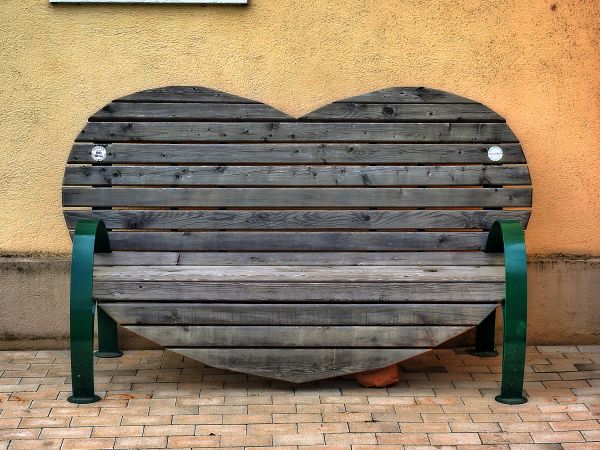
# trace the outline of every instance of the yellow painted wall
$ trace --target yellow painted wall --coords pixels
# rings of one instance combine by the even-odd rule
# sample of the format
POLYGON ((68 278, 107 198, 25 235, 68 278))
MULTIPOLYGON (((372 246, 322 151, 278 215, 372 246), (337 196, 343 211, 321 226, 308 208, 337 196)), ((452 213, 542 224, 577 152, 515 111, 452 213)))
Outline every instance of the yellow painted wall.
POLYGON ((530 254, 572 253, 600 255, 600 2, 596 0, 370 0, 251 0, 251 6, 183 6, 51 5, 45 0, 1 0, 0 9, 0 252, 68 252, 70 242, 62 216, 60 190, 65 161, 73 140, 89 115, 114 98, 147 88, 168 85, 202 85, 263 101, 297 116, 333 100, 389 86, 424 85, 450 91, 483 102, 505 117, 524 145, 534 184, 534 209, 527 238, 530 254))

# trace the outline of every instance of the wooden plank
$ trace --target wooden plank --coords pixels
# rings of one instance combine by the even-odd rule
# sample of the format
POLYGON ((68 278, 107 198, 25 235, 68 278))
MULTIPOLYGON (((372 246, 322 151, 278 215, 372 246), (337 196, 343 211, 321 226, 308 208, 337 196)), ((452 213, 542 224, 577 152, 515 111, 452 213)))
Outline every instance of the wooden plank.
POLYGON ((80 166, 67 166, 63 185, 83 185, 106 186, 137 185, 224 186, 416 186, 456 185, 460 186, 497 185, 526 185, 531 183, 527 165, 471 166, 229 166, 219 165, 217 166, 80 166))
MULTIPOLYGON (((172 144, 128 143, 106 144, 107 156, 102 164, 145 163, 172 164, 182 163, 189 164, 211 163, 216 164, 358 164, 501 164, 526 163, 525 156, 519 143, 498 143, 504 151, 502 161, 495 162, 490 160, 487 153, 491 144, 426 144, 422 143, 392 144, 352 143, 348 144, 306 143, 302 144, 284 143, 262 144, 258 143, 238 144, 172 144)), ((82 143, 75 143, 69 157, 69 163, 96 163, 89 155, 95 144, 82 143)))
POLYGON ((505 219, 519 220, 525 229, 531 212, 524 210, 402 210, 365 210, 361 211, 335 210, 331 211, 319 210, 308 211, 286 210, 262 210, 258 211, 230 210, 207 211, 165 210, 65 210, 65 216, 69 229, 74 229, 76 222, 81 219, 102 219, 108 228, 131 229, 177 229, 181 230, 220 229, 245 230, 310 229, 364 229, 439 228, 489 229, 496 220, 505 219))
POLYGON ((368 326, 364 327, 350 326, 333 326, 329 327, 315 326, 283 326, 161 326, 129 325, 128 329, 164 347, 211 347, 215 348, 232 347, 314 347, 340 348, 371 347, 384 348, 415 347, 430 348, 438 345, 469 330, 467 326, 398 326, 390 327, 368 326))
POLYGON ((215 103, 257 103, 255 101, 209 88, 189 86, 172 86, 167 87, 151 89, 139 92, 119 98, 118 101, 135 102, 192 102, 215 103))
POLYGON ((250 351, 244 348, 237 349, 191 348, 170 348, 170 350, 214 367, 278 379, 295 383, 300 383, 389 366, 427 351, 428 349, 276 349, 254 349, 250 351))
POLYGON ((299 232, 250 232, 233 231, 229 232, 109 232, 112 250, 160 251, 255 251, 259 252, 270 251, 425 251, 482 250, 488 233, 484 232, 299 232))
POLYGON ((310 266, 321 265, 354 265, 361 266, 384 265, 398 266, 411 265, 447 265, 456 266, 485 265, 502 266, 504 262, 504 255, 499 253, 465 252, 347 252, 340 253, 330 252, 321 253, 309 252, 295 252, 291 253, 281 252, 239 252, 235 253, 227 252, 128 252, 116 251, 108 254, 99 253, 95 254, 94 266, 153 265, 194 265, 219 266, 232 265, 236 266, 267 265, 275 266, 284 265, 310 266))
POLYGON ((340 100, 337 102, 368 103, 379 103, 383 102, 406 103, 475 103, 471 100, 448 92, 422 87, 389 87, 340 100))
POLYGON ((504 282, 504 267, 500 266, 346 266, 238 266, 148 266, 143 266, 95 266, 94 271, 94 280, 103 281, 203 281, 244 282, 253 281, 268 282, 272 281, 287 282, 451 282, 504 282))
POLYGON ((119 303, 103 303, 102 308, 120 324, 129 325, 243 325, 252 326, 257 325, 280 326, 288 325, 341 326, 354 325, 358 326, 433 325, 455 325, 460 326, 477 325, 497 308, 496 304, 340 304, 333 303, 325 304, 257 304, 239 303, 235 304, 219 303, 159 303, 121 302, 119 303))
POLYGON ((502 303, 504 299, 504 283, 337 283, 289 283, 273 282, 267 283, 211 282, 151 282, 95 281, 93 289, 94 298, 101 302, 112 302, 116 301, 141 302, 153 301, 170 302, 205 301, 218 302, 246 302, 314 303, 400 303, 428 303, 432 302, 461 303, 502 303))
MULTIPOLYGON (((360 121, 375 122, 379 121, 394 122, 504 122, 504 119, 482 104, 408 104, 386 103, 373 104, 355 103, 333 103, 302 116, 301 121, 360 121)), ((251 104, 221 103, 147 103, 113 102, 96 113, 90 120, 129 121, 146 120, 159 121, 178 120, 182 121, 197 120, 215 121, 222 120, 248 120, 295 121, 296 119, 267 105, 258 103, 251 104)))
POLYGON ((63 206, 124 207, 234 207, 242 208, 255 207, 282 207, 286 208, 319 207, 499 207, 531 206, 531 188, 325 188, 152 188, 93 188, 63 187, 63 206))
POLYGON ((84 141, 105 142, 109 143, 138 141, 159 142, 341 142, 395 142, 399 143, 420 142, 472 142, 498 143, 505 142, 519 142, 507 125, 503 123, 362 123, 280 122, 89 122, 76 139, 80 142, 84 141))
POLYGON ((477 103, 457 104, 446 104, 442 103, 430 104, 384 103, 333 103, 306 114, 299 120, 332 121, 352 121, 356 122, 363 121, 406 122, 438 122, 442 121, 457 122, 504 122, 504 119, 485 106, 477 103))
POLYGON ((138 103, 118 101, 109 104, 92 116, 91 121, 100 121, 107 120, 111 121, 160 120, 164 121, 173 120, 203 120, 207 121, 230 120, 251 120, 256 121, 265 120, 276 121, 297 120, 292 117, 267 105, 258 103, 138 103))

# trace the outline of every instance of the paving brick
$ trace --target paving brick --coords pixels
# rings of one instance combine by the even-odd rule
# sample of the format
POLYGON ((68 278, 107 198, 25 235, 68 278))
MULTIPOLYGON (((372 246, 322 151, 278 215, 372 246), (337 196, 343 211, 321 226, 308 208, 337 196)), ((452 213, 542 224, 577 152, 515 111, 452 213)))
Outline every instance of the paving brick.
POLYGON ((384 445, 399 445, 397 444, 407 445, 411 444, 418 445, 429 445, 429 440, 426 433, 377 433, 377 443, 384 445))
POLYGON ((272 446, 273 437, 269 435, 225 435, 221 437, 220 442, 222 446, 240 446, 249 447, 268 446, 272 446))
POLYGON ((273 443, 275 446, 298 445, 320 445, 325 443, 325 438, 323 434, 317 433, 304 433, 300 434, 295 434, 273 435, 273 443))
POLYGON ((504 443, 509 444, 528 443, 532 443, 533 441, 529 433, 525 432, 502 432, 498 433, 479 433, 479 436, 483 444, 500 444, 504 443))
POLYGON ((91 437, 120 437, 141 436, 143 435, 144 427, 140 425, 134 426, 128 426, 106 427, 95 427, 92 432, 91 437))
POLYGON ((431 444, 436 446, 443 445, 475 444, 480 444, 481 442, 478 433, 430 433, 427 435, 431 444))
POLYGON ((288 423, 311 422, 320 422, 324 419, 321 414, 313 413, 305 413, 299 414, 273 414, 272 419, 273 423, 288 423))
POLYGON ((251 424, 247 425, 247 434, 252 434, 275 435, 284 434, 305 433, 322 432, 308 428, 304 428, 300 429, 300 425, 306 426, 309 425, 325 425, 323 424, 303 423, 299 424, 291 423, 279 423, 273 424, 270 423, 266 424, 251 424))
POLYGON ((113 449, 115 442, 115 438, 85 438, 83 439, 63 439, 62 449, 67 450, 75 450, 98 449, 113 449))
POLYGON ((0 448, 8 448, 11 450, 33 450, 42 449, 47 450, 60 449, 63 441, 60 439, 41 439, 37 440, 18 440, 10 441, 10 445, 8 445, 9 441, 5 441, 6 446, 0 445, 0 448))
POLYGON ((218 436, 168 436, 167 448, 185 448, 196 447, 200 448, 215 447, 219 447, 220 437, 218 436))
POLYGON ((531 432, 531 435, 535 443, 556 443, 579 442, 584 442, 584 438, 582 434, 578 431, 564 431, 560 432, 531 432))
MULTIPOLYGON (((92 432, 92 427, 75 427, 71 428, 57 427, 51 428, 45 428, 41 430, 39 437, 43 439, 50 438, 87 438, 91 436, 92 432)), ((119 429, 118 427, 113 429, 119 429)))
POLYGON ((375 433, 342 433, 340 434, 334 433, 330 434, 325 434, 325 442, 329 445, 345 445, 368 444, 378 444, 378 439, 375 433))
POLYGON ((177 435, 194 435, 195 425, 189 425, 148 425, 144 426, 144 431, 142 435, 152 437, 162 436, 177 435))

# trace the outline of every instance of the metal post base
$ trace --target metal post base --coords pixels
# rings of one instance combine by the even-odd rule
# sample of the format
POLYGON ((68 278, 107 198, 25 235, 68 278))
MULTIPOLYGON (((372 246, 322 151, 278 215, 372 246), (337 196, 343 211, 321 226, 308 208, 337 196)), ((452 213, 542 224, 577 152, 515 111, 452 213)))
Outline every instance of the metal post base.
POLYGON ((94 395, 90 396, 92 397, 80 396, 69 396, 67 399, 68 402, 76 404, 88 404, 96 402, 101 400, 100 396, 94 395))
POLYGON ((504 397, 501 395, 499 395, 495 397, 496 402, 504 404, 513 405, 517 405, 526 403, 528 400, 524 397, 504 397))
POLYGON ((93 355, 99 358, 114 358, 119 357, 123 355, 123 352, 119 351, 96 351, 93 355))

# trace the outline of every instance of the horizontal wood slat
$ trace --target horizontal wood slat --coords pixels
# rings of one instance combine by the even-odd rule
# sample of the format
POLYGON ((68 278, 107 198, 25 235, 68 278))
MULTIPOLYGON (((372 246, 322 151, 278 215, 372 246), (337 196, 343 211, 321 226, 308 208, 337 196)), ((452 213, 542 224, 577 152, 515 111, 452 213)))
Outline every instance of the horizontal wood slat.
POLYGON ((408 103, 475 103, 471 100, 448 92, 422 87, 392 87, 390 88, 385 88, 336 101, 335 103, 343 103, 347 102, 360 103, 376 103, 385 102, 408 103))
POLYGON ((126 252, 117 251, 110 253, 99 253, 95 255, 94 266, 145 265, 188 265, 223 266, 227 265, 242 266, 263 265, 270 266, 293 265, 301 266, 330 265, 364 266, 381 265, 399 266, 414 265, 439 265, 462 266, 480 265, 501 266, 505 263, 503 254, 495 253, 471 252, 377 252, 373 253, 361 252, 328 253, 298 252, 289 253, 283 252, 239 252, 235 253, 211 252, 126 252))
POLYGON ((171 86, 160 88, 150 89, 125 96, 118 99, 118 101, 131 102, 177 102, 228 103, 256 103, 258 102, 209 88, 192 86, 171 86))
POLYGON ((149 121, 153 120, 164 121, 177 120, 184 121, 197 120, 208 121, 231 120, 236 121, 243 120, 296 121, 296 119, 267 105, 259 103, 242 104, 237 103, 138 103, 116 101, 106 106, 91 117, 90 121, 115 121, 142 120, 149 121))
MULTIPOLYGON (((358 103, 333 103, 302 116, 299 121, 324 121, 347 122, 373 121, 394 122, 505 122, 500 116, 483 105, 475 103, 471 104, 423 104, 377 103, 370 104, 358 103)), ((253 104, 219 103, 136 103, 117 101, 106 106, 91 117, 91 121, 175 121, 189 121, 193 120, 212 121, 226 120, 239 121, 244 120, 249 121, 296 121, 296 119, 267 105, 257 103, 253 104)))
POLYGON ((120 166, 104 167, 72 166, 66 168, 63 185, 84 185, 107 186, 135 185, 228 186, 244 185, 251 186, 416 186, 455 185, 460 186, 475 185, 524 185, 531 184, 527 165, 490 166, 307 166, 219 166, 120 166))
POLYGON ((248 283, 232 282, 155 282, 97 281, 94 284, 94 298, 100 302, 131 301, 145 302, 150 301, 173 302, 200 301, 229 302, 258 302, 303 303, 307 302, 328 303, 392 303, 396 302, 415 303, 443 302, 448 303, 501 303, 504 299, 504 283, 317 283, 297 283, 275 282, 266 283, 252 282, 248 283))
POLYGON ((262 207, 386 207, 504 207, 531 206, 531 188, 525 188, 350 188, 195 188, 191 189, 187 188, 90 188, 64 187, 63 192, 63 206, 125 207, 262 207))
POLYGON ((102 308, 120 324, 131 325, 265 325, 274 326, 295 325, 334 326, 361 325, 382 326, 405 325, 476 325, 497 308, 496 304, 356 304, 349 305, 339 304, 250 304, 204 303, 200 304, 182 303, 163 303, 149 304, 120 302, 102 304, 102 308))
POLYGON ((342 348, 371 347, 383 348, 416 347, 430 348, 437 346, 447 340, 469 330, 466 326, 398 326, 390 327, 368 326, 364 327, 354 326, 238 326, 141 326, 129 325, 128 329, 166 347, 211 347, 215 348, 238 347, 312 347, 342 348))
POLYGON ((505 123, 362 123, 358 124, 337 122, 333 123, 307 122, 125 122, 89 122, 77 137, 76 141, 113 142, 146 141, 151 142, 322 142, 453 142, 484 142, 488 143, 517 142, 516 137, 505 123))
POLYGON ((271 251, 417 251, 482 250, 487 236, 487 232, 275 232, 243 232, 239 231, 223 232, 128 232, 109 232, 112 250, 161 251, 254 251, 258 252, 271 251))
POLYGON ((300 383, 352 373, 360 372, 365 370, 384 367, 415 356, 428 350, 411 348, 399 349, 283 349, 255 348, 250 351, 246 348, 215 349, 207 348, 175 348, 170 349, 187 357, 201 361, 210 366, 278 379, 290 382, 300 383))
POLYGON ((355 102, 357 103, 333 103, 304 115, 300 120, 343 121, 353 122, 370 121, 395 122, 438 122, 442 121, 459 122, 504 122, 504 119, 483 105, 475 103, 469 104, 414 104, 392 103, 374 103, 368 104, 355 102))
MULTIPOLYGON (((525 163, 525 156, 519 143, 502 142, 497 144, 503 149, 503 158, 497 162, 490 160, 487 153, 492 144, 425 144, 384 144, 362 143, 340 144, 314 143, 282 143, 264 144, 258 143, 236 144, 188 144, 110 143, 106 145, 107 156, 103 164, 129 163, 142 164, 150 163, 159 164, 309 164, 478 164, 510 164, 525 163)), ((75 143, 69 157, 69 163, 95 163, 89 153, 96 144, 84 143, 75 143)))
POLYGON ((73 230, 77 220, 97 218, 103 220, 108 228, 137 229, 167 229, 194 230, 209 229, 257 230, 298 229, 302 230, 313 229, 359 229, 446 228, 489 229, 495 220, 504 219, 519 220, 525 228, 530 215, 530 211, 472 210, 459 211, 447 210, 406 210, 398 211, 376 210, 350 211, 318 211, 272 210, 248 211, 236 210, 222 211, 124 210, 66 210, 65 215, 68 227, 73 230))
POLYGON ((132 281, 213 281, 233 282, 256 281, 266 282, 271 281, 300 282, 466 282, 504 282, 504 268, 500 266, 347 266, 343 265, 331 266, 168 266, 145 266, 97 266, 94 270, 94 279, 105 281, 115 280, 132 281))

